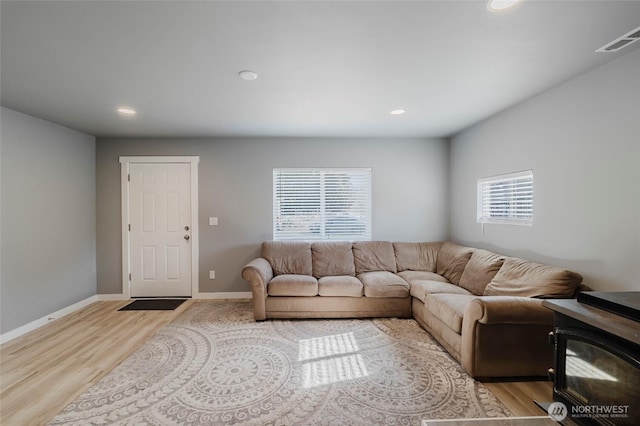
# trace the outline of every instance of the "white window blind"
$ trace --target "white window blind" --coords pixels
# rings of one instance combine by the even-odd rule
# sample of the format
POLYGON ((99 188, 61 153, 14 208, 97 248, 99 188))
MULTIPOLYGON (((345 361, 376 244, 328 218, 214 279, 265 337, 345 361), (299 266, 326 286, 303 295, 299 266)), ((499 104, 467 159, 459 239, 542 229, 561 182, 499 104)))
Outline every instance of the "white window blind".
POLYGON ((331 239, 338 240, 371 240, 371 168, 340 169, 322 168, 320 169, 273 169, 273 240, 290 240, 294 239, 313 240, 331 239))
POLYGON ((477 219, 479 223, 495 223, 529 225, 533 224, 533 170, 529 170, 521 172, 478 179, 478 190, 477 219))

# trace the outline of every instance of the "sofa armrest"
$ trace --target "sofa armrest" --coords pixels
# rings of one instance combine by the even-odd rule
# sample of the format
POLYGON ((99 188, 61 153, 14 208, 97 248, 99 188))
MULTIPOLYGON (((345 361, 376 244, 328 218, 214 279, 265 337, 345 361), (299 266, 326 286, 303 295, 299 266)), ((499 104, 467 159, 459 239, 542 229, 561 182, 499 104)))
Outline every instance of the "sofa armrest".
POLYGON ((552 364, 552 346, 547 342, 548 334, 553 328, 553 312, 542 306, 542 299, 507 296, 484 296, 473 299, 466 308, 463 318, 460 355, 462 367, 473 377, 543 376, 547 374, 547 370, 552 364))
POLYGON ((553 315, 552 311, 542 306, 543 299, 524 297, 502 296, 483 296, 472 300, 467 307, 464 314, 464 321, 475 321, 485 324, 494 324, 505 323, 510 324, 553 325, 553 315))
POLYGON ((256 321, 266 319, 266 306, 265 302, 267 294, 267 284, 273 277, 273 271, 269 262, 263 258, 256 258, 243 267, 242 272, 242 277, 251 284, 252 296, 254 312, 254 317, 256 321))

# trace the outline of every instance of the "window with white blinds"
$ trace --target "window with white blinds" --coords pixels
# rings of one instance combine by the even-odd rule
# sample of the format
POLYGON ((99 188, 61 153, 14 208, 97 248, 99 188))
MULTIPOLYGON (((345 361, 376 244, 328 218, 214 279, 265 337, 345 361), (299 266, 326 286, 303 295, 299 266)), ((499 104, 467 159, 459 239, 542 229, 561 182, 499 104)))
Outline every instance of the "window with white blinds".
POLYGON ((477 203, 477 219, 479 223, 494 223, 528 225, 532 225, 533 221, 533 170, 479 179, 477 187, 478 198, 477 203))
POLYGON ((273 169, 273 240, 321 240, 325 239, 342 240, 371 240, 372 207, 371 188, 372 173, 370 168, 335 169, 331 168, 305 169, 273 169))

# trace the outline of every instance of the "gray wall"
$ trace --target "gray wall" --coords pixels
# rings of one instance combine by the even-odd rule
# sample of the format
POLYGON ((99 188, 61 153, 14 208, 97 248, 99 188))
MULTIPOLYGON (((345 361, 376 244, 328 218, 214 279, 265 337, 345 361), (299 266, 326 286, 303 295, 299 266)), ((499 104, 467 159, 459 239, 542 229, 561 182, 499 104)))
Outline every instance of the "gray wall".
POLYGON ((0 320, 2 333, 12 330, 96 294, 95 157, 95 138, 6 108, 1 108, 1 138, 2 142, 1 173, 1 227, 2 231, 1 246, 0 320))
POLYGON ((448 148, 446 140, 408 139, 325 139, 223 138, 167 140, 163 139, 112 139, 98 138, 96 148, 97 212, 98 294, 121 293, 120 180, 119 155, 199 155, 200 292, 241 292, 251 290, 240 276, 242 266, 258 255, 261 241, 272 239, 272 170, 276 167, 371 167, 373 171, 373 238, 382 240, 409 241, 441 240, 447 237, 448 213, 446 205, 448 148), (208 226, 208 216, 219 217, 219 226, 208 226), (208 271, 216 270, 216 279, 210 281, 208 271))
POLYGON ((586 283, 595 289, 608 290, 638 290, 640 286, 640 51, 635 51, 499 114, 455 136, 451 141, 450 176, 452 190, 450 207, 452 213, 450 227, 452 239, 462 243, 571 268, 584 275, 586 283), (534 169, 534 227, 486 225, 484 235, 476 221, 476 182, 478 178, 527 169, 534 169))

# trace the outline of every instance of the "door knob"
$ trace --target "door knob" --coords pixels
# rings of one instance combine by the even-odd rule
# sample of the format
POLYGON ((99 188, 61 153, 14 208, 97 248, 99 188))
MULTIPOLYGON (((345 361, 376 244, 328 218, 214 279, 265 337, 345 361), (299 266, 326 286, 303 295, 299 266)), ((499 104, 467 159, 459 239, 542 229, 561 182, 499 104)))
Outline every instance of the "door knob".
POLYGON ((189 230, 189 226, 185 226, 184 228, 187 232, 189 230))
POLYGON ((184 238, 185 240, 189 240, 190 238, 190 236, 189 235, 185 235, 184 238))

